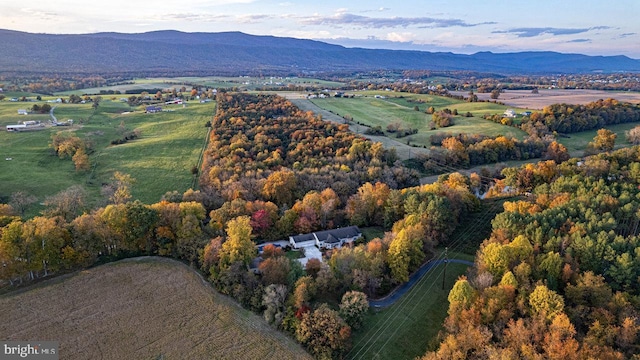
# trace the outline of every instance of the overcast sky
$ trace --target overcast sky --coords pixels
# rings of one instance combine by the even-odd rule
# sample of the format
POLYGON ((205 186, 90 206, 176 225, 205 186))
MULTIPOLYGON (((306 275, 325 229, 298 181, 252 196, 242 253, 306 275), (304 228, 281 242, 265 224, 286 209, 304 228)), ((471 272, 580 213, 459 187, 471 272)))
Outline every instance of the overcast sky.
POLYGON ((132 33, 169 29, 190 32, 240 31, 251 34, 316 39, 348 46, 471 53, 482 51, 504 52, 534 50, 543 50, 594 55, 626 55, 640 60, 640 0, 443 0, 347 1, 321 0, 317 1, 273 0, 193 0, 183 1, 147 0, 113 0, 101 1, 43 0, 17 1, 2 0, 0 7, 0 28, 38 33, 86 33, 110 31, 132 33))

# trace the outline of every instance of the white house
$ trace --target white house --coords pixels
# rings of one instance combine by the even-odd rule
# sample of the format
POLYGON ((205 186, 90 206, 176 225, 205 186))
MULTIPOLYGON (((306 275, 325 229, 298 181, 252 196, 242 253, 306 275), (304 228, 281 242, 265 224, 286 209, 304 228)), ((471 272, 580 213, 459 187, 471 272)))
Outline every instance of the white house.
POLYGON ((362 233, 357 226, 350 226, 348 227, 335 229, 316 232, 308 234, 303 234, 289 237, 290 244, 295 249, 305 248, 307 247, 316 246, 321 249, 328 249, 339 248, 345 244, 351 243, 356 240, 362 237, 362 233))
POLYGON ((18 109, 17 111, 19 115, 28 115, 28 111, 24 109, 18 109))
POLYGON ((516 113, 515 110, 511 109, 507 109, 504 113, 504 116, 508 118, 514 118, 516 117, 516 113))

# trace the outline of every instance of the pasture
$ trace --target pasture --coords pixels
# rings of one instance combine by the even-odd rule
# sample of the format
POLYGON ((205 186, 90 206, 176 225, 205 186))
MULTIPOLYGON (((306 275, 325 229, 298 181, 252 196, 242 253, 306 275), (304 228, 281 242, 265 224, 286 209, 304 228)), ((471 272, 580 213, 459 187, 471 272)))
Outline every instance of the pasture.
MULTIPOLYGON (((592 141, 597 134, 597 130, 590 130, 577 133, 572 133, 562 137, 557 137, 558 141, 564 145, 573 157, 581 156, 586 148, 588 143, 592 141)), ((639 123, 627 123, 623 124, 618 124, 605 127, 617 135, 615 149, 632 146, 626 139, 626 132, 640 125, 639 123)))
MULTIPOLYGON (((0 101, 0 181, 1 186, 0 201, 7 201, 12 193, 22 191, 36 196, 39 203, 49 196, 74 185, 81 185, 89 192, 89 207, 99 203, 101 184, 109 182, 114 172, 118 171, 130 174, 136 181, 132 187, 133 198, 149 203, 158 201, 165 192, 175 190, 182 192, 192 187, 193 179, 190 169, 197 164, 208 131, 204 125, 214 114, 215 104, 189 103, 185 109, 179 105, 173 105, 165 108, 174 111, 151 114, 145 114, 142 107, 132 108, 126 103, 115 100, 103 100, 95 111, 90 104, 55 104, 54 114, 59 121, 74 119, 74 125, 70 127, 57 127, 48 125, 44 130, 27 132, 7 133, 4 126, 23 120, 38 120, 48 124, 49 115, 17 115, 17 109, 31 107, 33 103, 0 101), (59 159, 50 147, 51 136, 59 131, 71 133, 90 142, 93 150, 89 155, 91 170, 86 172, 76 172, 71 159, 59 159), (142 134, 139 138, 120 145, 111 145, 111 141, 122 138, 122 132, 139 129, 142 134)), ((38 212, 39 206, 35 205, 27 213, 33 215, 38 212)))
POLYGON ((201 276, 182 263, 164 258, 135 258, 108 264, 49 280, 22 290, 0 296, 0 310, 3 314, 3 320, 0 324, 0 338, 7 340, 44 339, 60 342, 59 354, 61 359, 267 359, 312 359, 294 340, 270 327, 262 318, 238 306, 235 302, 215 292, 201 276))
POLYGON ((493 103, 468 103, 446 97, 386 92, 358 92, 358 96, 351 98, 321 98, 310 100, 317 106, 339 116, 351 116, 354 121, 371 127, 380 126, 389 137, 403 143, 409 142, 416 145, 430 147, 430 136, 440 132, 455 134, 461 133, 482 134, 491 136, 506 135, 520 139, 524 138, 525 133, 515 128, 499 124, 480 118, 483 114, 502 114, 508 107, 493 103), (454 117, 454 125, 446 128, 431 130, 430 125, 433 116, 424 112, 432 105, 437 112, 445 108, 456 109, 460 115, 454 117), (418 133, 397 140, 395 134, 386 132, 387 125, 398 122, 402 128, 411 128, 418 129, 418 133), (473 117, 463 117, 468 112, 472 113, 473 117), (414 110, 414 106, 418 106, 418 111, 414 110))

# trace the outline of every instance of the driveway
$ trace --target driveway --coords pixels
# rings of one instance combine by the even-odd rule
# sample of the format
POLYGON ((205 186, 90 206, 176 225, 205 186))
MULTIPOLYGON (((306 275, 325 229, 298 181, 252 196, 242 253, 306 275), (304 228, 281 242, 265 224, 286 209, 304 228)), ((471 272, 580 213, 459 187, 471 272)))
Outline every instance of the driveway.
MULTIPOLYGON (((371 307, 382 308, 387 307, 393 304, 412 288, 423 276, 433 268, 438 265, 443 264, 446 260, 438 260, 434 261, 431 261, 425 264, 409 277, 409 281, 396 288, 390 295, 378 300, 369 300, 369 304, 371 307)), ((466 260, 454 259, 448 259, 447 261, 451 263, 457 263, 470 266, 474 266, 474 263, 466 260)))

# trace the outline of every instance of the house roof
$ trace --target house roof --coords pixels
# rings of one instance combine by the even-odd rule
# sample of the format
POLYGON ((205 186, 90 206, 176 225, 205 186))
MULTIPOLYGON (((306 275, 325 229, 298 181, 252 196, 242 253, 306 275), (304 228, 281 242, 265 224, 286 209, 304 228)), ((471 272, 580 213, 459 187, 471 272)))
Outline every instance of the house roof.
POLYGON ((335 229, 316 232, 315 234, 319 241, 323 242, 332 242, 327 240, 330 235, 337 239, 351 238, 356 236, 361 233, 357 226, 351 226, 347 227, 335 229))
POLYGON ((325 243, 337 243, 341 241, 330 233, 327 237, 327 240, 326 238, 325 243))
POLYGON ((321 231, 313 233, 296 235, 291 237, 296 243, 300 243, 308 241, 315 241, 316 237, 320 242, 332 243, 336 243, 340 242, 340 239, 351 238, 358 236, 361 232, 357 226, 350 226, 348 227, 321 231))
POLYGON ((311 234, 302 234, 294 236, 292 236, 293 240, 298 243, 301 242, 315 240, 313 233, 309 233, 311 234))

